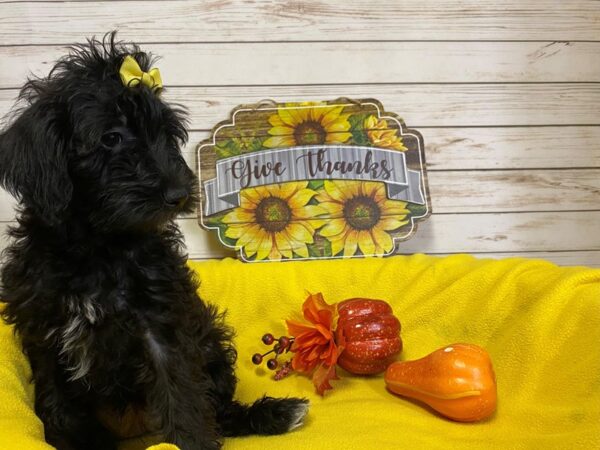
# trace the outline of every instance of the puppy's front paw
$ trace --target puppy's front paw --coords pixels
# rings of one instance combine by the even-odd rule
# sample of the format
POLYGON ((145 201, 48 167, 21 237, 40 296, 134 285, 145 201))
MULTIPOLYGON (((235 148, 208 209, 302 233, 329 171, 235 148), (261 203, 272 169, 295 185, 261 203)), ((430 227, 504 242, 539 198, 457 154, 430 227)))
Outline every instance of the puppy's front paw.
POLYGON ((253 404, 250 410, 251 422, 254 425, 255 433, 268 435, 285 433, 301 426, 308 411, 310 402, 306 399, 292 398, 278 398, 264 397, 253 404))

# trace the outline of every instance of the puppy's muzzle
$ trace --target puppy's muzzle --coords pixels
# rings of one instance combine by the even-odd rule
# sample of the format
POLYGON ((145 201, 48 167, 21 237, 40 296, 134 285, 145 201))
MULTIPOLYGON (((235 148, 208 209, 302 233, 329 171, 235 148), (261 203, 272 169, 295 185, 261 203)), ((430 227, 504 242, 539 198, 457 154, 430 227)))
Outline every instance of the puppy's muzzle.
POLYGON ((164 200, 168 207, 173 208, 182 208, 186 203, 189 197, 189 193, 187 189, 180 187, 175 188, 168 188, 164 193, 164 200))

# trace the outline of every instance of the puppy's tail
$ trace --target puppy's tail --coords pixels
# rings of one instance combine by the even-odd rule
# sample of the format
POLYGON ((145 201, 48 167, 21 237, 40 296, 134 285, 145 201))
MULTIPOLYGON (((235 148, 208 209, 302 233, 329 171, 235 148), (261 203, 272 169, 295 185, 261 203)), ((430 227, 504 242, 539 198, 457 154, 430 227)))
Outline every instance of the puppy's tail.
POLYGON ((271 435, 284 433, 292 430, 302 425, 310 404, 307 399, 291 398, 274 398, 266 396, 249 405, 243 404, 235 401, 222 405, 217 414, 217 419, 223 436, 241 436, 253 434, 271 435))

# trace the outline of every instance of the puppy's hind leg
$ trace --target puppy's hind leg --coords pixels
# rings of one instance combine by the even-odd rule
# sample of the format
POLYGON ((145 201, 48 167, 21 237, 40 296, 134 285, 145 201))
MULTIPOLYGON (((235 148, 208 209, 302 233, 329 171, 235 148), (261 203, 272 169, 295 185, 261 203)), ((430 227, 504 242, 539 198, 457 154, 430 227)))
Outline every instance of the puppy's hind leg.
POLYGON ((249 405, 233 400, 237 380, 234 373, 234 366, 236 355, 234 348, 227 341, 217 340, 219 345, 212 346, 213 351, 219 349, 213 353, 211 362, 208 366, 208 371, 214 384, 216 419, 222 436, 240 436, 254 434, 271 435, 284 433, 301 426, 309 408, 309 400, 296 398, 280 398, 264 397, 249 405))
POLYGON ((224 404, 217 412, 217 420, 224 436, 241 436, 251 434, 273 435, 288 432, 302 425, 309 408, 309 400, 296 398, 273 398, 265 396, 252 404, 247 405, 234 401, 224 404))

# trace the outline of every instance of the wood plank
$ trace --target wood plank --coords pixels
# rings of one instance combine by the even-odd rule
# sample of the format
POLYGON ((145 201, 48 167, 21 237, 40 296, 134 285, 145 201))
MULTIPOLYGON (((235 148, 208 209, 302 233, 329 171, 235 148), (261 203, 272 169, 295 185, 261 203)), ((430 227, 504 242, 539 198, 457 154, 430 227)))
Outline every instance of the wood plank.
POLYGON ((600 210, 600 169, 592 170, 534 170, 467 172, 462 171, 440 172, 430 172, 428 176, 433 213, 451 213, 551 211, 600 210))
MULTIPOLYGON (((409 127, 417 128, 430 126, 445 127, 552 125, 600 125, 600 83, 561 84, 451 84, 447 85, 424 84, 272 86, 200 87, 176 87, 165 90, 164 97, 166 101, 187 106, 190 113, 190 128, 200 130, 210 129, 219 122, 228 118, 232 109, 241 104, 255 103, 268 98, 281 102, 304 101, 318 101, 341 97, 358 98, 378 98, 387 109, 402 116, 409 127)), ((0 90, 0 115, 9 110, 17 94, 16 90, 0 90)))
MULTIPOLYGON (((310 53, 305 43, 235 43, 189 44, 148 44, 143 48, 162 57, 158 64, 164 81, 171 86, 210 85, 253 85, 347 83, 450 82, 586 82, 600 81, 600 42, 329 42, 310 44, 310 53), (327 67, 321 70, 315 67, 327 67)), ((15 88, 22 84, 30 72, 42 77, 48 73, 55 60, 67 52, 62 46, 0 46, 0 88, 15 88)))
POLYGON ((15 199, 6 191, 0 187, 0 222, 12 221, 15 220, 15 210, 17 203, 15 199))
POLYGON ((190 110, 191 129, 210 129, 215 123, 228 117, 231 110, 237 105, 257 102, 270 97, 278 102, 317 101, 345 96, 351 98, 362 98, 373 97, 379 99, 388 110, 400 114, 410 127, 433 126, 485 126, 569 124, 586 125, 600 125, 600 84, 547 84, 541 85, 519 84, 500 85, 494 84, 464 84, 442 85, 340 85, 284 86, 206 87, 173 88, 165 94, 165 100, 186 105, 190 110))
MULTIPOLYGON (((578 169, 572 170, 464 171, 437 171, 428 174, 433 213, 441 214, 454 213, 552 211, 569 211, 600 210, 600 169, 578 169)), ((14 200, 4 191, 0 191, 0 221, 8 221, 14 219, 14 200)))
POLYGON ((107 30, 120 29, 123 38, 146 42, 271 41, 398 40, 597 40, 600 33, 600 8, 596 0, 583 0, 564 2, 553 0, 539 0, 533 1, 507 0, 501 3, 490 0, 381 0, 375 4, 358 0, 347 0, 342 4, 336 0, 322 0, 318 2, 234 1, 205 2, 197 1, 170 1, 167 8, 163 2, 122 1, 117 3, 110 1, 86 2, 29 2, 0 4, 0 42, 6 45, 50 43, 62 44, 79 41, 85 36, 104 34, 107 30))
MULTIPOLYGON (((600 126, 591 127, 566 126, 562 127, 534 127, 500 128, 428 128, 420 130, 425 142, 428 171, 445 170, 529 169, 574 168, 600 168, 600 126)), ((190 167, 196 168, 195 151, 197 144, 210 136, 209 131, 191 131, 187 146, 184 151, 190 167)))
MULTIPOLYGON (((428 170, 503 169, 600 167, 600 127, 587 127, 568 126, 562 127, 481 128, 441 128, 421 129, 425 144, 428 170)), ((200 134, 195 142, 200 141, 204 133, 200 134)))
MULTIPOLYGON (((397 251, 401 253, 416 253, 492 252, 577 251, 600 250, 600 234, 597 227, 600 222, 600 210, 591 212, 575 212, 563 213, 557 212, 435 215, 421 224, 413 238, 408 241, 397 244, 397 251)), ((202 229, 194 219, 182 219, 180 223, 185 234, 190 257, 196 258, 213 257, 221 257, 225 254, 220 248, 218 253, 213 253, 215 248, 219 249, 216 235, 202 229)))
MULTIPOLYGON (((413 243, 413 248, 400 247, 398 253, 403 254, 426 251, 430 254, 441 256, 458 253, 471 252, 478 258, 492 258, 496 259, 509 257, 540 258, 548 260, 560 265, 569 266, 581 265, 600 268, 600 249, 592 250, 539 251, 533 250, 482 252, 477 249, 482 247, 476 243, 483 241, 485 243, 485 236, 480 235, 473 239, 460 233, 460 225, 458 229, 450 230, 457 233, 461 241, 469 243, 464 247, 453 252, 443 251, 433 252, 428 248, 445 248, 437 239, 438 245, 421 245, 426 238, 421 236, 422 230, 418 231, 414 239, 419 241, 413 243)), ((189 257, 196 260, 203 259, 229 257, 235 257, 235 253, 220 246, 214 234, 200 229, 193 220, 186 220, 183 227, 185 232, 189 257)), ((5 222, 0 224, 0 252, 8 245, 8 239, 6 235, 6 230, 9 224, 5 222)), ((564 237, 564 229, 552 229, 555 225, 543 227, 543 232, 552 236, 557 233, 564 237)), ((568 229, 573 233, 580 231, 581 224, 579 219, 568 229)), ((518 233, 511 239, 511 243, 523 237, 522 233, 518 233)), ((431 220, 436 220, 434 216, 431 220)))

